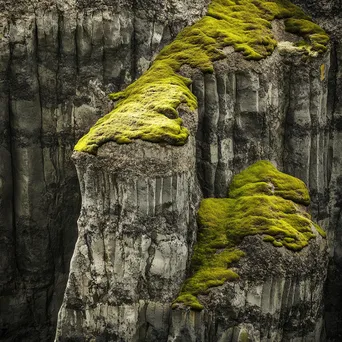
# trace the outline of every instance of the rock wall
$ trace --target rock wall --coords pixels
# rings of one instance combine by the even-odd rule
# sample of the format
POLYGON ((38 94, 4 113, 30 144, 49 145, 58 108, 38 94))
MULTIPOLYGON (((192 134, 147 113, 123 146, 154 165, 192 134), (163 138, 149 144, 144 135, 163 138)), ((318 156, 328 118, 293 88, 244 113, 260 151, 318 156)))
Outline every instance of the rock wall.
POLYGON ((205 342, 218 341, 237 342, 248 341, 255 342, 264 341, 319 342, 325 339, 321 336, 323 325, 323 290, 327 269, 327 263, 326 242, 317 234, 317 241, 311 240, 310 245, 297 254, 282 248, 275 248, 258 236, 247 236, 240 247, 247 255, 233 268, 239 272, 240 280, 230 281, 219 287, 210 289, 208 295, 200 297, 205 304, 205 309, 200 312, 183 308, 173 310, 168 342, 180 342, 201 341, 205 342))
POLYGON ((310 188, 313 199, 313 210, 321 203, 321 211, 324 211, 325 194, 328 190, 328 180, 331 170, 329 156, 329 130, 332 114, 327 110, 328 90, 328 77, 330 65, 329 54, 306 63, 299 57, 288 53, 280 41, 280 49, 269 58, 258 63, 245 61, 236 53, 231 54, 227 60, 215 63, 215 75, 195 75, 192 90, 199 100, 199 128, 197 134, 197 154, 198 172, 205 197, 226 197, 231 176, 259 159, 268 159, 274 161, 282 170, 303 180, 310 188))
MULTIPOLYGON (((75 141, 111 106, 104 94, 120 89, 140 75, 155 52, 172 39, 180 29, 192 22, 205 12, 206 1, 87 1, 13 1, 0 0, 0 130, 0 193, 0 339, 6 341, 15 339, 32 341, 51 340, 69 271, 69 263, 77 236, 76 223, 80 206, 79 188, 75 170, 70 158, 75 141)), ((195 76, 193 88, 202 103, 199 110, 199 127, 206 127, 209 122, 210 130, 200 129, 197 137, 198 173, 204 195, 223 196, 232 175, 259 157, 272 159, 285 171, 310 182, 313 199, 313 213, 328 230, 331 259, 326 300, 327 336, 338 341, 342 337, 341 242, 339 231, 341 226, 341 171, 342 156, 340 151, 341 131, 341 61, 341 1, 298 1, 333 37, 330 61, 325 61, 324 91, 318 85, 319 61, 315 66, 297 65, 261 70, 284 84, 284 89, 268 89, 270 96, 264 94, 267 78, 246 69, 240 73, 233 67, 228 74, 213 76, 195 76), (255 121, 252 99, 249 109, 240 108, 245 102, 243 96, 267 100, 267 111, 262 110, 255 121), (298 123, 290 116, 298 110, 297 106, 305 108, 304 120, 298 123), (289 107, 287 91, 302 95, 302 99, 294 99, 289 107), (277 98, 288 115, 277 115, 277 98), (314 79, 309 87, 301 81, 301 77, 314 79), (309 111, 307 101, 308 96, 312 98, 309 111), (227 109, 227 117, 218 107, 227 109), (230 118, 236 107, 238 115, 230 118), (237 94, 227 98, 224 93, 237 94)))
POLYGON ((205 11, 205 1, 71 1, 10 1, 0 0, 0 128, 3 133, 0 137, 0 280, 0 340, 47 341, 53 338, 58 311, 61 304, 69 270, 69 265, 77 236, 76 222, 80 208, 80 192, 75 169, 71 159, 71 154, 76 141, 98 118, 110 109, 106 94, 127 85, 145 70, 154 53, 175 36, 181 28, 189 24, 205 11))
MULTIPOLYGON (((303 62, 303 58, 291 50, 285 40, 295 38, 281 35, 281 22, 276 22, 273 27, 279 41, 279 49, 270 57, 260 62, 245 61, 240 54, 227 49, 227 59, 215 63, 215 74, 203 74, 194 70, 184 69, 184 73, 193 78, 192 90, 199 102, 198 112, 189 113, 197 119, 189 143, 181 148, 169 147, 175 151, 174 161, 176 168, 184 162, 182 149, 189 145, 196 144, 196 153, 191 157, 196 159, 184 165, 191 174, 198 177, 203 196, 226 197, 231 177, 255 161, 261 159, 268 159, 277 164, 279 168, 305 181, 309 186, 313 195, 312 211, 323 227, 328 227, 326 206, 328 202, 327 194, 331 175, 331 161, 328 152, 331 116, 327 109, 330 60, 330 53, 303 62)), ((156 317, 147 312, 139 316, 138 304, 131 310, 133 323, 127 319, 128 311, 122 311, 122 302, 112 301, 122 297, 116 294, 112 300, 104 296, 97 301, 98 295, 90 301, 88 291, 92 256, 88 253, 101 253, 99 266, 105 264, 102 251, 83 238, 89 230, 98 236, 102 226, 108 223, 114 237, 121 224, 116 222, 97 204, 89 210, 88 201, 98 203, 98 196, 115 199, 117 195, 111 192, 110 180, 106 181, 108 165, 120 164, 121 154, 133 163, 138 171, 141 167, 139 161, 145 145, 153 151, 157 148, 160 162, 168 159, 166 150, 150 143, 133 142, 129 147, 111 143, 103 146, 99 157, 89 156, 85 158, 83 153, 75 153, 81 185, 83 198, 83 207, 79 223, 80 235, 73 258, 68 286, 59 317, 56 341, 62 341, 83 336, 90 339, 97 335, 109 340, 156 341, 189 341, 198 339, 202 341, 215 341, 233 334, 232 341, 237 342, 240 335, 223 327, 218 335, 212 331, 222 317, 210 316, 211 323, 194 313, 176 314, 168 336, 170 312, 165 308, 170 306, 173 296, 164 296, 164 292, 173 295, 177 292, 174 282, 178 284, 186 277, 187 267, 177 268, 177 276, 160 292, 165 306, 158 314, 164 321, 152 335, 146 327, 140 328, 146 321, 146 317, 156 317), (112 161, 100 165, 101 155, 112 161), (111 335, 105 336, 102 330, 104 326, 111 335), (93 213, 99 213, 97 218, 93 224, 93 213), (86 280, 81 276, 86 268, 86 280), (198 336, 196 328, 202 331, 198 336), (100 312, 99 305, 105 310, 100 312)), ((265 321, 270 317, 266 314, 277 312, 278 317, 285 317, 292 308, 301 305, 313 312, 305 329, 293 321, 289 323, 284 319, 263 331, 255 331, 255 341, 264 341, 268 333, 277 339, 286 338, 301 341, 320 340, 322 329, 322 290, 325 277, 321 273, 313 283, 309 273, 301 279, 297 271, 290 280, 292 289, 303 293, 282 307, 280 298, 277 303, 265 301, 260 310, 265 310, 265 321), (304 296, 304 289, 310 289, 308 298, 304 296), (311 325, 310 320, 318 320, 317 326, 311 325), (291 332, 282 332, 290 327, 295 330, 291 332), (313 305, 309 305, 310 298, 314 298, 313 305)), ((289 276, 282 272, 283 266, 281 262, 275 273, 274 287, 281 293, 289 276)), ((242 292, 251 286, 251 292, 260 291, 257 284, 242 283, 232 290, 230 283, 223 291, 230 299, 237 290, 242 292)), ((320 251, 319 243, 313 250, 309 249, 304 253, 315 253, 319 256, 306 266, 315 269, 318 261, 322 256, 322 270, 326 265, 324 247, 320 251)), ((144 288, 140 287, 135 293, 134 304, 143 299, 155 304, 155 297, 144 297, 144 288)), ((188 248, 183 258, 184 263, 194 240, 196 226, 192 226, 188 248)), ((146 279, 146 287, 159 288, 159 281, 151 277, 146 279)), ((136 180, 125 171, 127 193, 136 180)), ((265 293, 271 289, 272 277, 264 280, 265 293)), ((135 231, 144 230, 144 220, 137 220, 135 231)), ((155 241, 157 250, 164 248, 164 241, 155 241)), ((301 270, 311 257, 307 256, 300 263, 301 270)), ((125 262, 116 259, 118 268, 125 268, 125 262)), ((168 250, 174 250, 176 242, 169 241, 168 250)), ((111 245, 122 244, 122 237, 115 239, 111 245)), ((144 264, 137 275, 143 276, 146 272, 144 264)), ((172 198, 173 207, 178 205, 179 198, 172 198)), ((95 282, 101 289, 103 281, 99 278, 95 282)), ((179 264, 171 265, 168 260, 163 267, 174 267, 179 264)), ((186 111, 185 126, 191 121, 186 111)), ((243 303, 231 310, 243 310, 243 303)), ((149 154, 145 154, 146 163, 149 168, 149 154)), ((134 219, 138 211, 129 213, 134 219)), ((307 314, 300 311, 294 311, 303 316, 307 314)), ((183 192, 189 197, 187 189, 183 192)), ((146 174, 152 173, 153 167, 146 174)))
POLYGON ((342 280, 341 276, 342 272, 342 261, 341 254, 342 248, 340 232, 342 227, 341 214, 341 200, 342 196, 341 187, 341 173, 342 157, 340 149, 341 143, 341 131, 342 99, 340 95, 342 90, 342 61, 341 57, 342 53, 342 49, 341 45, 342 39, 342 5, 341 1, 335 0, 326 0, 318 2, 314 1, 305 1, 297 0, 297 2, 311 14, 319 24, 328 31, 332 38, 331 61, 331 66, 329 76, 329 84, 328 111, 331 115, 329 153, 331 160, 331 169, 329 173, 329 189, 327 193, 329 200, 328 211, 327 216, 329 216, 330 257, 329 271, 325 297, 326 323, 326 330, 329 341, 339 341, 342 337, 342 328, 340 323, 342 319, 342 292, 341 288, 342 280))
POLYGON ((196 181, 195 164, 195 143, 190 141, 185 147, 175 147, 154 145, 144 142, 121 146, 108 146, 101 151, 97 157, 84 154, 74 154, 81 186, 82 200, 81 215, 78 222, 79 234, 71 264, 71 268, 65 298, 60 311, 57 329, 56 341, 100 339, 104 341, 162 341, 167 339, 168 324, 170 312, 170 302, 176 296, 183 281, 196 232, 196 215, 199 198, 199 188, 196 181))

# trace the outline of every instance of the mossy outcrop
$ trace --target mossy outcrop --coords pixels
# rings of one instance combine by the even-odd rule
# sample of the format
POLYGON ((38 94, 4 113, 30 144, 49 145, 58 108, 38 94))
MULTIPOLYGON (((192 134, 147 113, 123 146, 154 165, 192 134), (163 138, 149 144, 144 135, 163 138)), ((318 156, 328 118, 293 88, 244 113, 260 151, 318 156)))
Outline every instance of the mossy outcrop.
POLYGON ((227 57, 223 50, 226 46, 231 46, 249 60, 260 60, 270 55, 278 44, 272 32, 272 21, 276 19, 284 19, 286 31, 297 35, 302 38, 297 44, 297 50, 306 55, 314 55, 326 51, 329 38, 325 32, 317 25, 298 7, 286 0, 265 1, 261 0, 213 0, 209 7, 207 15, 193 25, 183 30, 172 43, 167 46, 159 53, 150 69, 139 79, 121 92, 110 95, 110 99, 118 101, 113 111, 101 118, 77 144, 74 150, 96 154, 98 147, 109 141, 114 141, 118 143, 128 143, 135 139, 140 139, 153 142, 164 142, 175 145, 182 145, 186 143, 189 133, 178 113, 178 108, 182 103, 190 110, 194 110, 197 106, 197 101, 189 88, 191 80, 178 74, 183 65, 188 65, 193 68, 198 68, 205 73, 213 73, 213 62, 227 57))
POLYGON ((268 161, 259 161, 249 167, 233 178, 229 192, 229 198, 222 199, 214 198, 203 199, 198 214, 200 229, 197 243, 194 249, 191 268, 192 276, 186 280, 179 296, 172 305, 175 309, 181 303, 196 310, 200 310, 204 308, 197 298, 198 294, 206 294, 209 288, 221 285, 226 282, 238 279, 239 275, 232 269, 232 265, 245 255, 245 252, 239 249, 239 245, 246 236, 255 235, 262 235, 264 241, 270 244, 270 248, 277 247, 284 247, 294 252, 299 251, 308 245, 310 240, 316 237, 317 232, 325 238, 325 232, 316 224, 312 220, 305 208, 311 203, 308 191, 303 181, 279 171, 268 161))

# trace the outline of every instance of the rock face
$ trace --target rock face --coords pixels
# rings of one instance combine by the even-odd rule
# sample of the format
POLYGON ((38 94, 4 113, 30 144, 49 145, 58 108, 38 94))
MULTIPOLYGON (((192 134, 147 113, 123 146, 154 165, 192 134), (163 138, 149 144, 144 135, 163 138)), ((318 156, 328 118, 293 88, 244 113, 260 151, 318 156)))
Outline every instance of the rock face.
POLYGON ((314 241, 300 253, 294 253, 283 248, 277 248, 271 247, 258 236, 250 236, 245 238, 240 248, 247 253, 235 267, 238 271, 240 277, 239 281, 227 282, 222 286, 210 289, 209 295, 203 296, 207 308, 200 312, 187 309, 173 309, 171 327, 168 341, 182 342, 189 341, 228 341, 232 342, 251 341, 285 341, 294 342, 298 341, 317 342, 324 340, 321 335, 323 326, 322 303, 323 286, 327 269, 327 260, 326 245, 319 236, 318 241, 314 241))
MULTIPOLYGON (((76 221, 79 214, 80 200, 78 181, 70 158, 75 142, 99 117, 110 109, 105 94, 122 88, 141 74, 156 51, 175 36, 181 29, 205 13, 207 1, 77 1, 16 1, 0 0, 0 109, 0 196, 0 340, 52 341, 57 316, 69 272, 69 263, 77 236, 76 221)), ((326 298, 326 330, 329 340, 340 341, 342 332, 341 249, 341 151, 341 62, 341 1, 297 1, 332 35, 331 53, 310 62, 275 54, 260 64, 242 61, 238 54, 230 55, 229 60, 216 63, 214 75, 194 74, 192 88, 199 100, 196 171, 204 196, 225 196, 231 176, 259 158, 275 161, 280 169, 304 180, 311 190, 313 215, 327 231, 331 257, 326 298)), ((141 319, 147 327, 162 312, 166 314, 169 309, 132 309, 141 300, 159 303, 152 294, 139 296, 136 292, 140 285, 133 289, 131 311, 150 317, 141 319)), ((70 277, 69 288, 60 318, 59 331, 68 335, 68 324, 64 330, 63 325, 73 308, 66 310, 67 298, 79 298, 73 292, 77 284, 70 277)), ((95 159, 76 156, 80 179, 84 178, 95 159)), ((166 322, 163 317, 156 328, 143 328, 140 337, 164 330, 166 322)), ((118 171, 104 170, 103 179, 91 166, 100 189, 106 177, 118 171)), ((90 278, 94 262, 88 261, 84 268, 90 278)), ((188 254, 193 243, 192 232, 184 248, 188 254)), ((99 289, 94 298, 85 303, 90 306, 103 291, 99 289)), ((80 227, 86 227, 85 217, 81 216, 80 227)), ((87 330, 91 336, 96 329, 92 326, 87 330)), ((155 237, 153 243, 157 245, 163 242, 155 237)), ((163 300, 172 300, 163 291, 163 300)), ((95 205, 99 194, 92 194, 95 205)), ((132 170, 132 180, 139 177, 132 170)), ((104 198, 112 198, 113 194, 104 194, 104 198)), ((93 274, 104 274, 96 268, 93 274)), ((116 216, 105 212, 104 217, 116 216)), ((188 257, 184 254, 181 263, 188 257)))
POLYGON ((80 208, 80 195, 76 172, 71 159, 71 154, 76 141, 101 115, 111 108, 105 93, 119 89, 130 82, 148 67, 149 60, 158 49, 173 38, 179 30, 190 23, 205 12, 206 1, 58 1, 14 1, 0 0, 0 130, 0 194, 0 339, 6 341, 48 341, 53 339, 58 310, 61 304, 69 269, 69 264, 77 236, 76 222, 80 208))
POLYGON ((167 339, 170 302, 176 296, 183 281, 196 230, 196 214, 199 198, 199 188, 196 181, 195 164, 195 140, 182 147, 164 147, 143 142, 130 145, 116 146, 107 145, 96 157, 83 153, 74 155, 80 182, 83 201, 79 222, 79 237, 76 244, 64 302, 60 311, 57 329, 56 341, 80 340, 127 341, 162 341, 167 339))
MULTIPOLYGON (((210 75, 184 68, 183 73, 193 79, 192 90, 198 99, 199 111, 189 114, 198 119, 191 131, 189 143, 182 147, 159 147, 147 142, 123 146, 112 143, 101 146, 97 157, 76 153, 75 158, 80 178, 83 201, 79 224, 80 234, 72 261, 68 285, 58 321, 56 341, 85 338, 90 340, 96 336, 105 340, 142 341, 189 341, 193 340, 216 341, 230 337, 232 342, 243 341, 244 331, 256 341, 264 341, 267 337, 295 341, 320 341, 322 328, 322 290, 325 277, 324 272, 312 273, 321 258, 320 271, 326 268, 325 244, 315 243, 301 254, 292 255, 275 250, 267 254, 259 238, 247 238, 244 249, 254 249, 257 258, 267 269, 274 260, 279 260, 279 267, 272 273, 264 276, 262 284, 255 278, 262 270, 253 268, 251 259, 241 266, 245 278, 238 284, 229 284, 211 293, 212 307, 218 307, 218 317, 213 314, 214 310, 202 314, 186 312, 174 314, 170 332, 169 320, 170 314, 169 308, 177 290, 174 284, 180 284, 187 272, 185 264, 194 242, 195 224, 182 231, 188 236, 187 245, 181 242, 181 262, 175 260, 173 265, 163 256, 164 274, 173 274, 168 268, 175 267, 177 274, 164 288, 160 288, 161 280, 149 275, 147 257, 151 253, 152 266, 159 258, 157 251, 165 249, 172 252, 177 244, 186 238, 178 235, 173 242, 168 239, 154 240, 153 252, 143 252, 151 244, 144 217, 139 217, 140 205, 147 214, 151 203, 147 198, 148 181, 137 181, 135 174, 141 167, 141 153, 146 150, 157 151, 161 163, 168 159, 168 148, 179 155, 173 159, 177 170, 179 160, 183 160, 183 149, 196 146, 196 160, 191 159, 186 168, 190 173, 190 178, 198 176, 203 197, 226 197, 231 177, 256 160, 270 159, 281 169, 305 181, 313 194, 312 211, 324 227, 328 226, 326 202, 331 172, 331 161, 329 153, 329 127, 332 113, 328 109, 328 78, 330 66, 330 52, 306 61, 291 48, 290 42, 297 38, 289 34, 283 34, 282 22, 273 22, 273 29, 280 47, 268 58, 259 62, 244 60, 240 54, 226 48, 227 59, 214 63, 214 73, 210 75), (126 215, 117 216, 115 206, 101 204, 121 201, 126 198, 118 193, 122 184, 129 199, 132 192, 142 196, 145 204, 132 204, 136 209, 130 213, 130 225, 141 235, 132 239, 129 231, 123 230, 124 238, 117 237, 122 228, 121 220, 127 220, 126 215), (257 327, 246 323, 232 328, 232 320, 239 313, 248 322, 253 314, 263 316, 257 327), (125 171, 125 182, 110 174, 120 174, 121 156, 126 155, 137 171, 125 171), (124 253, 135 249, 139 256, 137 264, 128 257, 128 264, 116 257, 117 248, 124 253), (222 290, 227 299, 236 295, 236 307, 228 307, 226 302, 218 304, 222 290), (288 270, 288 258, 299 265, 288 270), (159 301, 151 289, 160 289, 159 301), (231 312, 231 316, 223 317, 224 310, 231 312), (102 237, 102 228, 105 236, 111 231, 111 238, 102 237), (112 239, 113 249, 106 245, 112 239), (129 247, 122 247, 125 239, 129 247), (121 297, 130 299, 122 302, 121 297), (125 294, 116 292, 126 290, 125 294)), ((177 181, 177 197, 171 199, 173 209, 190 196, 189 189, 177 181)), ((149 162, 150 154, 146 154, 146 169, 143 177, 155 177, 154 170, 160 169, 149 162)), ((150 220, 158 219, 165 214, 154 213, 150 220)), ((181 113, 186 125, 190 121, 187 115, 181 113)), ((195 211, 193 211, 191 221, 195 223, 195 211)), ((187 185, 195 184, 195 180, 190 180, 187 185)))
POLYGON ((280 172, 268 161, 259 161, 235 176, 230 185, 228 198, 208 198, 203 200, 198 213, 199 231, 191 262, 190 273, 173 305, 172 322, 168 341, 321 341, 323 317, 323 287, 327 271, 327 249, 324 232, 312 222, 305 208, 309 203, 308 191, 303 183, 295 178, 280 172))
POLYGON ((325 200, 320 206, 320 212, 323 207, 329 209, 327 213, 321 217, 325 216, 329 222, 329 233, 330 261, 328 278, 325 297, 326 325, 327 336, 329 341, 338 341, 342 339, 342 328, 341 324, 342 316, 342 292, 341 287, 342 261, 341 254, 342 248, 341 241, 341 200, 342 196, 341 187, 341 172, 342 158, 340 146, 342 137, 341 132, 342 102, 342 97, 340 96, 342 89, 342 58, 342 19, 341 15, 342 7, 341 1, 331 0, 327 0, 318 2, 314 1, 303 1, 299 0, 295 2, 300 4, 304 8, 325 28, 329 31, 332 39, 331 60, 331 66, 329 76, 329 85, 328 110, 331 114, 330 125, 330 134, 329 143, 331 166, 329 167, 328 176, 329 187, 326 193, 329 197, 328 206, 325 200))

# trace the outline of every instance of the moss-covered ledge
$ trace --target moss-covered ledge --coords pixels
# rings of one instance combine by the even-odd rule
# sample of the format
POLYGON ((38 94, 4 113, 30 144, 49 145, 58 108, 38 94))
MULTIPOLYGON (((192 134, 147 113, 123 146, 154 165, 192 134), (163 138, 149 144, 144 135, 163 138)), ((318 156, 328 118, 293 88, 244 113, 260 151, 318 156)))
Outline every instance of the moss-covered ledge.
POLYGON ((113 111, 101 118, 77 144, 74 150, 96 154, 99 147, 110 140, 119 143, 128 143, 135 139, 141 139, 152 142, 163 142, 175 145, 182 145, 186 143, 189 133, 184 126, 177 109, 180 104, 186 105, 191 111, 197 107, 197 100, 188 87, 192 81, 178 74, 180 69, 184 64, 199 69, 204 73, 213 71, 213 62, 226 57, 222 48, 232 45, 236 51, 240 51, 247 60, 260 60, 270 55, 274 50, 277 44, 272 32, 271 22, 276 19, 284 19, 286 31, 293 33, 301 37, 297 47, 304 55, 313 55, 326 51, 329 39, 326 33, 317 25, 298 7, 287 0, 213 0, 209 6, 207 15, 193 25, 183 30, 172 43, 165 47, 156 58, 150 69, 123 91, 109 96, 114 100, 118 101, 113 111))
POLYGON ((210 287, 222 285, 227 281, 239 278, 237 273, 230 269, 231 265, 245 255, 243 251, 239 249, 239 245, 246 236, 259 234, 263 236, 263 240, 270 244, 270 248, 277 247, 284 247, 294 252, 299 251, 309 244, 309 240, 316 237, 315 230, 325 238, 325 232, 316 224, 311 219, 305 208, 311 203, 308 191, 303 181, 279 171, 268 161, 259 161, 246 169, 233 178, 229 192, 229 198, 223 199, 209 198, 202 201, 198 214, 199 228, 198 240, 194 248, 191 267, 192 276, 185 281, 180 294, 173 304, 173 309, 182 304, 197 310, 202 310, 203 306, 196 297, 200 294, 206 294, 210 287))

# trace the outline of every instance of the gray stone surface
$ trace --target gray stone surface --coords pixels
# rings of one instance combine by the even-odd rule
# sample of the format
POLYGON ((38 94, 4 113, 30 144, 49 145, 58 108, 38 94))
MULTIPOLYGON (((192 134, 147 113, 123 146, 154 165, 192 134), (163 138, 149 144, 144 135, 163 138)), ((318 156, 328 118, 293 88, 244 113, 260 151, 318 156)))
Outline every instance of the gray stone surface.
POLYGON ((196 227, 196 217, 200 196, 196 178, 195 157, 195 142, 193 138, 188 144, 182 147, 161 146, 139 141, 128 145, 107 144, 96 157, 82 153, 75 153, 75 160, 81 185, 82 203, 81 215, 78 221, 79 235, 72 260, 70 273, 64 300, 59 315, 56 337, 56 341, 102 340, 107 341, 166 341, 170 314, 170 303, 177 294, 183 281, 195 237, 196 227))
MULTIPOLYGON (((166 259, 160 251, 173 250, 180 238, 174 241, 156 240, 152 261, 159 260, 148 272, 155 272, 162 266, 164 276, 171 274, 173 278, 165 288, 160 288, 160 279, 146 276, 146 282, 139 283, 135 278, 146 275, 145 257, 141 254, 135 259, 142 267, 131 265, 127 261, 115 259, 117 268, 137 269, 125 285, 113 285, 111 274, 95 278, 97 289, 107 288, 106 293, 125 288, 126 293, 114 293, 112 297, 101 296, 99 301, 88 292, 91 270, 95 263, 93 253, 99 253, 94 241, 88 242, 84 238, 90 230, 92 236, 98 236, 104 224, 111 231, 112 245, 121 244, 126 240, 116 235, 127 216, 135 232, 140 231, 138 246, 143 246, 145 222, 138 212, 151 213, 147 188, 159 193, 149 181, 136 179, 135 173, 154 178, 156 173, 177 172, 180 165, 191 172, 186 187, 177 188, 177 197, 172 197, 170 189, 174 181, 168 177, 163 179, 162 199, 167 198, 174 214, 173 229, 177 229, 183 219, 176 207, 183 202, 184 195, 189 198, 189 187, 197 175, 203 196, 226 197, 232 176, 259 159, 269 159, 281 169, 305 181, 312 193, 312 212, 322 226, 329 229, 327 215, 329 180, 332 171, 328 146, 332 113, 328 111, 328 77, 330 66, 330 52, 304 62, 302 57, 289 48, 291 42, 282 42, 293 37, 278 35, 279 47, 269 58, 259 62, 247 61, 239 54, 227 49, 227 59, 215 63, 215 74, 203 76, 200 72, 186 68, 182 71, 193 79, 192 90, 199 100, 199 110, 193 113, 183 112, 185 125, 191 127, 191 138, 183 148, 165 147, 144 142, 123 146, 112 143, 104 145, 96 157, 75 153, 83 200, 79 224, 80 234, 73 258, 67 290, 59 316, 56 341, 66 341, 70 338, 92 340, 97 336, 109 341, 221 341, 242 342, 241 331, 249 333, 253 341, 320 341, 325 338, 323 330, 323 290, 327 266, 326 244, 320 237, 300 254, 271 248, 258 240, 246 239, 245 248, 253 251, 251 258, 241 264, 243 280, 237 284, 226 283, 223 287, 212 290, 206 299, 209 309, 198 314, 184 310, 177 310, 172 313, 170 323, 170 306, 179 285, 188 272, 186 266, 180 268, 177 260, 166 259), (130 198, 132 192, 137 195, 129 206, 133 211, 120 216, 120 222, 107 217, 109 197, 121 201, 120 196, 111 193, 111 180, 105 182, 101 179, 116 171, 123 164, 125 168, 124 198, 130 198), (157 305, 164 324, 154 323, 146 320, 148 313, 141 308, 148 304, 157 305), (87 205, 100 197, 107 205, 87 205), (157 300, 152 289, 158 289, 163 308, 157 300), (261 303, 254 303, 253 293, 260 293, 261 303), (145 322, 152 326, 153 333, 149 334, 145 322), (144 205, 138 204, 139 198, 145 198, 144 205), (175 155, 170 157, 167 150, 172 150, 175 155), (177 270, 176 275, 169 272, 172 268, 177 270), (288 294, 284 293, 286 287, 291 287, 288 294), (150 162, 151 154, 158 157, 150 162), (150 288, 147 297, 145 287, 150 288), (191 115, 199 120, 190 120, 191 115), (152 151, 146 154, 146 148, 152 151), (127 300, 131 305, 128 310, 127 300)), ((154 226, 153 221, 166 214, 153 212, 152 205, 151 224, 152 230, 157 231, 162 225, 154 226)), ((101 250, 98 264, 112 267, 105 255, 101 250)), ((189 255, 194 240, 190 240, 182 261, 189 255)), ((196 230, 195 225, 181 231, 196 230)), ((274 29, 278 32, 281 23, 276 23, 274 29)))
POLYGON ((342 91, 342 2, 337 0, 309 1, 298 0, 294 1, 299 4, 308 11, 322 27, 324 27, 331 36, 332 40, 331 59, 331 66, 329 74, 328 97, 328 106, 327 110, 331 118, 329 141, 327 146, 329 158, 329 169, 328 176, 329 188, 326 194, 329 199, 329 206, 320 204, 319 209, 321 212, 327 209, 326 217, 329 217, 329 234, 330 260, 328 277, 325 296, 325 309, 326 313, 325 317, 327 337, 329 341, 340 341, 342 338, 342 327, 341 323, 342 319, 342 260, 341 256, 342 246, 341 231, 342 225, 341 212, 342 204, 341 200, 342 196, 342 182, 341 175, 342 165, 341 144, 342 134, 341 136, 342 99, 341 95, 342 91))
MULTIPOLYGON (((77 234, 76 222, 80 207, 80 191, 71 156, 74 143, 96 120, 111 108, 105 96, 108 92, 120 89, 140 75, 147 67, 155 52, 172 39, 179 30, 204 14, 207 1, 171 0, 160 1, 78 0, 0 0, 0 132, 0 205, 0 341, 51 341, 54 335, 57 313, 61 305, 77 234)), ((234 174, 256 159, 268 158, 276 162, 281 169, 303 179, 309 185, 313 200, 312 210, 314 215, 327 230, 331 261, 326 291, 326 332, 330 341, 340 341, 342 337, 342 241, 341 234, 342 180, 341 175, 342 59, 341 0, 308 1, 296 0, 333 36, 331 55, 309 64, 291 60, 284 63, 276 54, 259 66, 242 62, 218 63, 216 76, 193 75, 193 90, 199 98, 199 129, 196 135, 197 147, 197 172, 204 195, 225 196, 228 182, 234 174), (321 62, 326 65, 324 81, 319 81, 321 62)), ((146 321, 164 326, 165 319, 156 303, 155 309, 146 310, 146 321)))
POLYGON ((284 248, 275 248, 269 243, 264 242, 260 236, 250 236, 245 238, 239 247, 247 254, 233 268, 240 276, 239 280, 228 282, 221 286, 209 290, 209 295, 199 297, 205 305, 205 310, 198 312, 179 308, 172 311, 171 328, 169 332, 168 342, 210 342, 214 341, 241 342, 245 341, 256 342, 264 341, 313 342, 320 342, 324 339, 321 335, 323 324, 323 287, 327 272, 328 255, 325 241, 316 231, 316 239, 311 240, 309 246, 296 254, 284 248))
POLYGON ((177 34, 181 28, 191 23, 205 11, 205 1, 133 1, 117 1, 76 1, 0 0, 0 131, 0 266, 0 341, 51 341, 54 335, 58 310, 61 304, 69 270, 69 265, 77 236, 76 223, 80 208, 80 195, 76 172, 71 157, 74 144, 101 115, 108 112, 111 106, 106 97, 109 92, 118 90, 131 82, 145 70, 154 54, 177 34))

